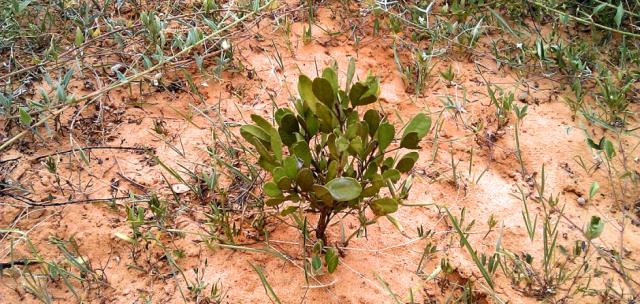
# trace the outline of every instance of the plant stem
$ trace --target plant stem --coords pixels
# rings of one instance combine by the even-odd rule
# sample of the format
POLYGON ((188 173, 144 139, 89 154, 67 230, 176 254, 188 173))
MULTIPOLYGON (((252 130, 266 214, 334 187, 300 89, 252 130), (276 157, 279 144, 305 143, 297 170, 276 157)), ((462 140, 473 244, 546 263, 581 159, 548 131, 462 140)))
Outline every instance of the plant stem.
POLYGON ((331 210, 327 208, 323 208, 320 213, 320 214, 316 228, 316 238, 323 241, 324 246, 325 245, 327 244, 326 239, 326 230, 328 226, 329 222, 331 218, 331 210))

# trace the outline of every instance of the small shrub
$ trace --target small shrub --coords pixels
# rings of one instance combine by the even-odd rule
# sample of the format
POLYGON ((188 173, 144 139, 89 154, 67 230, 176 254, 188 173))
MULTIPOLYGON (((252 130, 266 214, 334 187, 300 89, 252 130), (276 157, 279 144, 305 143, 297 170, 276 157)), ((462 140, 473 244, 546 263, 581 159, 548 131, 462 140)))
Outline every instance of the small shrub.
POLYGON ((401 174, 409 172, 417 161, 420 140, 430 131, 431 117, 421 113, 415 116, 404 128, 399 146, 392 146, 396 133, 394 126, 378 110, 368 109, 361 118, 356 108, 372 104, 377 101, 380 88, 378 78, 370 75, 363 81, 352 84, 355 68, 353 60, 350 64, 344 89, 339 88, 337 72, 334 68, 325 68, 321 76, 312 80, 303 74, 299 78, 298 86, 300 97, 294 104, 294 109, 280 108, 274 113, 275 126, 261 116, 251 115, 254 124, 241 126, 241 135, 256 148, 259 155, 258 165, 271 173, 271 179, 264 184, 264 193, 270 198, 265 202, 269 206, 280 206, 286 202, 294 203, 283 210, 282 214, 290 214, 297 211, 320 213, 314 234, 327 245, 325 231, 332 218, 339 213, 354 213, 359 215, 361 229, 374 222, 365 215, 368 208, 377 217, 387 215, 396 211, 401 201, 407 197, 412 184, 411 177, 401 181, 401 174), (391 151, 414 150, 407 153, 390 156, 391 151))

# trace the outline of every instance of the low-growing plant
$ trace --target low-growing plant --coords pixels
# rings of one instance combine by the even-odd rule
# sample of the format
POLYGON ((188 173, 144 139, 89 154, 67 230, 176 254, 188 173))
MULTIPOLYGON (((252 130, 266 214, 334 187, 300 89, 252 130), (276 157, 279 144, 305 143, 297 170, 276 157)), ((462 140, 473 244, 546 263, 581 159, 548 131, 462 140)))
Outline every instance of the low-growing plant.
POLYGON ((501 87, 497 86, 492 87, 489 83, 487 85, 488 94, 491 100, 491 102, 496 108, 496 116, 498 123, 498 129, 505 127, 509 120, 509 113, 512 111, 514 102, 514 95, 513 91, 505 92, 501 87))
POLYGON ((343 242, 348 243, 349 239, 376 221, 365 216, 368 208, 377 218, 395 212, 402 200, 407 198, 412 184, 411 177, 401 180, 401 174, 411 171, 417 160, 420 140, 430 131, 431 117, 423 113, 417 114, 404 128, 399 145, 393 145, 396 133, 394 125, 390 123, 385 115, 374 109, 368 109, 361 118, 357 107, 364 107, 377 101, 380 89, 378 77, 370 75, 363 81, 352 83, 355 72, 355 61, 350 62, 345 87, 340 89, 336 68, 325 68, 321 76, 312 80, 304 75, 299 76, 298 89, 301 97, 294 102, 294 109, 280 108, 274 114, 275 126, 259 115, 251 115, 254 124, 243 125, 240 130, 242 136, 255 147, 259 155, 258 164, 270 173, 271 177, 264 185, 264 193, 269 197, 265 205, 283 208, 282 215, 306 212, 319 213, 315 230, 316 237, 327 245, 325 232, 333 217, 344 212, 358 214, 361 227, 343 242), (404 154, 398 154, 402 150, 413 150, 404 154), (293 203, 285 208, 286 202, 293 203))

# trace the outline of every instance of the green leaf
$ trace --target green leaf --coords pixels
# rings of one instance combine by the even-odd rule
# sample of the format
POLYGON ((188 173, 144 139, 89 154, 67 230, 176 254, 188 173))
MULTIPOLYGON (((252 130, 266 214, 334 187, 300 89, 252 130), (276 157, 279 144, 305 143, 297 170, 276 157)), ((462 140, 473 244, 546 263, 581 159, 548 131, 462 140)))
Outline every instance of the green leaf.
POLYGON ((355 199, 359 197, 362 191, 362 187, 354 178, 346 177, 340 177, 332 180, 325 185, 325 186, 330 193, 333 198, 337 201, 349 201, 355 199))
POLYGON ((302 191, 308 191, 312 190, 314 183, 314 178, 312 173, 310 169, 306 168, 302 168, 298 173, 296 178, 296 182, 302 191))
POLYGON ((324 132, 331 132, 331 131, 336 124, 337 126, 337 121, 334 116, 332 111, 324 104, 322 103, 318 103, 317 106, 316 113, 319 119, 320 123, 320 130, 324 132))
POLYGON ((252 143, 252 139, 248 136, 252 136, 267 143, 271 141, 271 136, 267 133, 261 128, 257 126, 253 125, 243 125, 240 129, 240 133, 245 139, 251 143, 252 143))
POLYGON ((415 132, 411 132, 402 138, 400 145, 402 148, 413 149, 418 149, 419 138, 417 133, 415 132))
POLYGON ((263 272, 263 268, 261 266, 257 266, 252 264, 251 265, 259 276, 266 293, 270 300, 276 304, 280 304, 282 303, 268 282, 263 272))
POLYGON ((281 138, 279 134, 275 129, 272 128, 269 130, 270 134, 270 138, 271 150, 273 151, 275 158, 278 162, 282 161, 283 152, 282 150, 282 146, 283 144, 281 138))
POLYGON ((298 88, 300 96, 303 101, 311 110, 314 114, 316 110, 316 104, 318 103, 318 99, 316 97, 313 92, 313 85, 311 79, 304 75, 299 76, 298 88))
POLYGON ((392 225, 402 233, 406 232, 405 231, 404 228, 400 222, 393 216, 389 214, 387 214, 386 217, 392 225))
POLYGON ((262 142, 258 140, 254 140, 253 142, 249 141, 253 144, 257 151, 259 155, 267 161, 271 163, 276 163, 276 159, 274 157, 267 149, 262 142))
POLYGON ((361 155, 363 151, 364 147, 362 141, 363 140, 359 137, 355 137, 357 138, 352 139, 349 146, 352 151, 355 152, 355 155, 361 155))
POLYGON ((359 103, 360 105, 364 105, 372 103, 376 101, 379 94, 380 89, 379 88, 379 81, 378 77, 373 76, 369 75, 371 76, 368 76, 366 81, 368 89, 367 90, 360 98, 359 103))
POLYGON ((323 78, 314 78, 312 85, 312 90, 315 96, 326 105, 330 108, 333 108, 334 104, 335 94, 332 87, 330 82, 323 78))
POLYGON ((488 9, 494 17, 502 29, 506 30, 514 36, 518 37, 517 36, 517 35, 514 31, 504 19, 498 12, 488 7, 488 9))
POLYGON ((257 126, 261 128, 266 132, 268 133, 275 129, 266 119, 258 115, 254 114, 253 114, 249 117, 251 117, 252 121, 256 123, 257 126))
MULTIPOLYGON (((597 144, 590 138, 588 138, 587 141, 588 146, 592 148, 593 149, 597 150, 601 150, 603 148, 599 145, 601 144, 597 144)), ((601 142, 599 143, 602 143, 602 139, 601 142)))
POLYGON ((424 113, 420 113, 413 117, 413 118, 406 127, 403 134, 403 138, 407 136, 408 134, 412 133, 416 133, 419 139, 423 138, 429 131, 431 126, 431 118, 424 113))
POLYGON ((604 222, 600 217, 596 216, 592 216, 589 224, 586 229, 585 233, 586 237, 590 240, 592 240, 599 237, 603 231, 604 227, 604 222))
POLYGON ((621 26, 624 13, 624 10, 623 3, 621 0, 617 8, 615 18, 614 16, 614 20, 618 28, 621 26))
POLYGON ((258 164, 264 169, 270 172, 272 172, 278 165, 273 161, 268 159, 268 157, 265 157, 261 155, 258 160, 258 164))
POLYGON ((280 108, 274 113, 274 117, 278 125, 282 125, 282 118, 285 116, 290 114, 295 116, 295 114, 290 109, 286 108, 280 108))
POLYGON ((292 214, 298 210, 300 208, 297 206, 289 206, 280 212, 281 217, 282 216, 286 216, 292 214))
POLYGON ((395 135, 395 130, 394 126, 390 124, 385 122, 379 126, 378 133, 378 148, 380 152, 384 152, 385 150, 390 144, 393 140, 395 135))
POLYGON ((124 233, 118 232, 116 232, 115 231, 114 236, 120 239, 130 243, 132 244, 136 244, 137 242, 137 241, 128 235, 124 233))
POLYGON ((370 206, 374 214, 378 216, 383 216, 392 213, 396 212, 398 208, 398 204, 396 200, 392 198, 383 198, 372 201, 370 206))
POLYGON ((74 44, 76 47, 80 47, 84 42, 84 35, 82 31, 79 27, 76 27, 75 38, 74 44))
POLYGON ((326 177, 327 180, 331 180, 335 178, 337 174, 338 166, 338 162, 337 160, 333 160, 329 163, 328 167, 326 177))
POLYGON ((364 174, 363 175, 364 178, 367 179, 371 180, 377 172, 378 171, 378 167, 377 163, 373 162, 370 162, 364 174))
POLYGON ((476 252, 468 241, 466 235, 462 230, 458 221, 449 211, 446 207, 445 209, 452 224, 455 229, 460 237, 461 244, 465 244, 464 245, 476 265, 481 272, 485 280, 492 290, 494 288, 494 284, 489 273, 483 263, 479 259, 476 252))
POLYGON ((396 166, 396 169, 401 172, 404 173, 408 172, 412 169, 419 157, 418 153, 414 151, 406 154, 399 160, 396 166))
POLYGON ((370 186, 366 187, 363 191, 362 196, 365 197, 371 197, 377 195, 382 187, 383 183, 380 181, 376 181, 370 186))
POLYGON ((604 142, 604 146, 603 148, 605 152, 608 159, 611 160, 615 154, 616 153, 612 142, 608 140, 605 140, 604 142))
POLYGON ((386 157, 383 162, 381 167, 382 171, 388 170, 388 169, 392 168, 395 162, 394 158, 392 157, 386 157))
POLYGON ((293 146, 293 150, 295 155, 303 161, 304 165, 304 166, 308 166, 311 164, 312 160, 312 156, 307 142, 303 141, 297 141, 293 146))
POLYGON ((298 173, 298 162, 295 156, 290 156, 285 158, 283 162, 283 166, 286 176, 287 176, 292 179, 296 178, 296 177, 298 173))
POLYGON ((600 5, 596 6, 592 12, 592 15, 596 15, 597 14, 602 10, 607 7, 607 3, 603 3, 605 2, 601 3, 600 5))
POLYGON ((331 207, 333 204, 333 199, 331 194, 329 190, 325 187, 321 185, 314 184, 313 186, 313 190, 315 194, 316 198, 318 198, 321 202, 327 206, 331 207))
POLYGON ((322 266, 322 263, 320 257, 316 255, 314 255, 311 260, 311 264, 314 271, 315 272, 319 271, 322 266))
POLYGON ((263 190, 265 194, 269 196, 274 198, 283 196, 282 195, 282 193, 279 187, 273 182, 268 182, 263 186, 263 190))
POLYGON ((364 115, 364 119, 367 123, 369 128, 369 135, 372 136, 374 135, 380 124, 381 117, 378 111, 371 109, 367 111, 366 111, 364 115))
POLYGON ((292 179, 287 176, 283 176, 285 177, 281 177, 277 182, 278 187, 282 190, 285 191, 290 190, 291 186, 292 179))
POLYGON ((346 138, 341 136, 335 142, 338 153, 341 153, 347 150, 349 146, 350 142, 346 138))
POLYGON ((589 200, 593 199, 593 198, 599 189, 600 187, 598 182, 594 181, 591 185, 589 191, 589 200))
POLYGON ((323 70, 322 77, 327 80, 330 84, 335 95, 338 91, 339 89, 338 77, 336 71, 332 68, 328 67, 323 70))
POLYGON ((355 66, 355 58, 351 57, 349 61, 349 63, 347 73, 347 77, 346 82, 345 91, 349 92, 351 88, 352 81, 355 74, 356 67, 355 66))
POLYGON ((287 200, 284 198, 272 198, 265 201, 265 203, 266 205, 271 207, 276 206, 280 204, 281 204, 287 200))
POLYGON ((400 171, 395 169, 387 169, 383 174, 383 179, 387 179, 393 181, 391 182, 395 183, 400 180, 401 174, 400 176, 400 171))
POLYGON ((20 107, 19 110, 20 121, 23 125, 28 127, 31 126, 33 120, 32 119, 32 118, 28 112, 28 108, 24 107, 20 107))
POLYGON ((360 97, 366 92, 368 88, 363 84, 359 82, 356 82, 351 88, 349 92, 349 98, 351 102, 354 107, 360 105, 360 97))
POLYGON ((337 251, 333 248, 328 248, 325 254, 325 262, 327 266, 328 273, 332 273, 336 270, 339 260, 337 251))
POLYGON ((280 126, 278 129, 278 133, 280 136, 282 141, 285 145, 289 146, 296 142, 295 133, 299 132, 299 125, 297 120, 293 114, 288 113, 282 116, 280 122, 280 126))
POLYGON ((275 170, 272 171, 273 181, 278 181, 282 178, 286 176, 287 176, 287 174, 284 168, 280 166, 277 167, 273 169, 275 170))

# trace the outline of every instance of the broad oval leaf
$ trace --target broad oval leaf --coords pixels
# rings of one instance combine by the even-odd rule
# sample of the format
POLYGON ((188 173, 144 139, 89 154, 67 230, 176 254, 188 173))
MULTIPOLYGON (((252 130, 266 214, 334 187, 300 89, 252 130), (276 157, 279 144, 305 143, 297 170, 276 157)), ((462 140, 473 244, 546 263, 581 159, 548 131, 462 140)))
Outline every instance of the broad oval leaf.
POLYGON ((20 122, 25 126, 31 126, 33 120, 32 119, 32 118, 28 112, 28 109, 24 107, 20 107, 19 110, 20 122))
POLYGON ((390 144, 393 140, 395 135, 395 129, 392 124, 386 123, 384 123, 379 126, 378 133, 378 147, 380 152, 384 152, 385 150, 390 144))
POLYGON ((282 196, 282 193, 279 187, 273 182, 268 182, 264 184, 263 189, 264 193, 270 197, 274 197, 273 198, 282 196))
POLYGON ((287 115, 290 114, 295 116, 293 112, 290 109, 286 108, 279 108, 274 114, 275 119, 277 124, 280 125, 281 125, 282 118, 287 115))
POLYGON ((279 162, 282 161, 282 155, 283 157, 282 148, 282 142, 281 137, 278 132, 278 131, 272 128, 269 130, 270 138, 271 151, 273 151, 275 159, 279 162))
POLYGON ((302 191, 311 191, 314 183, 314 178, 312 173, 310 169, 306 168, 302 168, 298 173, 296 178, 296 182, 302 191))
POLYGON ((586 229, 585 234, 586 237, 590 240, 592 240, 599 237, 603 231, 604 227, 604 222, 600 217, 596 216, 592 216, 589 224, 586 229))
POLYGON ((354 178, 346 177, 340 177, 332 180, 325 185, 326 189, 330 192, 331 196, 337 201, 349 201, 355 199, 359 197, 362 191, 362 187, 354 178))
POLYGON ((309 148, 308 143, 304 141, 297 141, 293 146, 293 151, 295 155, 303 161, 304 166, 308 166, 311 164, 312 158, 311 152, 309 148))
POLYGON ((291 185, 292 179, 287 176, 284 176, 278 180, 277 185, 281 190, 286 191, 290 189, 291 187, 291 185))
POLYGON ((290 157, 286 157, 283 161, 283 166, 286 176, 287 176, 292 179, 296 178, 296 177, 298 173, 298 162, 295 156, 288 156, 290 157))
POLYGON ((383 216, 392 213, 396 212, 398 208, 398 204, 396 200, 392 198, 383 198, 372 201, 370 206, 374 214, 378 216, 383 216))
POLYGON ((299 93, 301 98, 305 104, 312 112, 316 113, 316 105, 318 101, 313 92, 312 83, 311 79, 304 75, 299 75, 298 87, 299 93))
POLYGON ((327 266, 327 270, 329 273, 333 273, 336 269, 338 264, 339 258, 338 260, 338 255, 337 251, 333 248, 328 248, 325 254, 325 262, 327 266))
POLYGON ((316 255, 312 257, 312 259, 311 264, 314 271, 314 272, 318 272, 322 266, 322 264, 321 260, 319 256, 316 255))
POLYGON ((333 87, 334 94, 338 92, 339 88, 338 77, 336 72, 333 68, 329 67, 328 67, 324 69, 322 74, 322 78, 326 79, 331 85, 332 89, 333 87))
POLYGON ((334 115, 332 110, 324 104, 318 102, 317 106, 316 113, 320 121, 320 130, 324 132, 330 132, 337 124, 337 120, 334 115))
POLYGON ((297 120, 293 114, 287 114, 283 115, 280 122, 280 126, 278 129, 278 133, 282 141, 285 145, 289 146, 296 142, 295 133, 299 132, 299 125, 297 120))
POLYGON ((408 124, 405 129, 403 134, 403 138, 410 133, 415 132, 419 139, 425 136, 429 132, 431 125, 431 118, 424 113, 420 113, 413 117, 413 118, 408 124))
POLYGON ((330 108, 332 108, 334 104, 335 95, 332 87, 329 81, 323 78, 314 78, 312 85, 312 90, 314 95, 322 102, 330 108))
POLYGON ((351 102, 351 103, 354 107, 360 105, 360 97, 366 92, 368 88, 360 82, 356 82, 351 88, 349 92, 349 98, 351 102))
POLYGON ((383 178, 386 179, 390 180, 391 182, 395 183, 400 180, 400 171, 396 169, 387 169, 383 174, 383 178))
POLYGON ((327 173, 326 178, 329 180, 331 180, 335 178, 337 174, 338 166, 338 161, 334 160, 332 160, 329 164, 327 169, 327 173))
POLYGON ((315 184, 314 186, 313 184, 313 190, 316 197, 319 200, 324 204, 329 207, 333 206, 333 198, 329 190, 325 187, 324 186, 315 184))
POLYGON ((258 115, 254 114, 253 114, 249 117, 251 117, 252 121, 254 121, 258 127, 262 128, 266 133, 268 133, 275 129, 266 119, 258 115))
POLYGON ((266 205, 272 207, 280 204, 286 201, 286 199, 284 198, 272 198, 265 201, 265 203, 266 205))
POLYGON ((372 136, 374 135, 380 124, 381 118, 379 112, 376 110, 371 109, 367 111, 366 111, 364 115, 364 119, 367 123, 369 128, 369 135, 372 136))
POLYGON ((243 125, 240 129, 241 134, 247 141, 251 142, 249 135, 261 140, 267 143, 270 142, 271 136, 261 128, 257 126, 253 125, 243 125))
POLYGON ((414 151, 409 153, 405 155, 400 159, 396 165, 396 169, 402 173, 405 173, 410 171, 413 167, 418 159, 419 155, 418 153, 414 151))
POLYGON ((419 138, 417 133, 415 132, 411 132, 402 138, 400 145, 402 148, 413 149, 418 149, 419 138))

